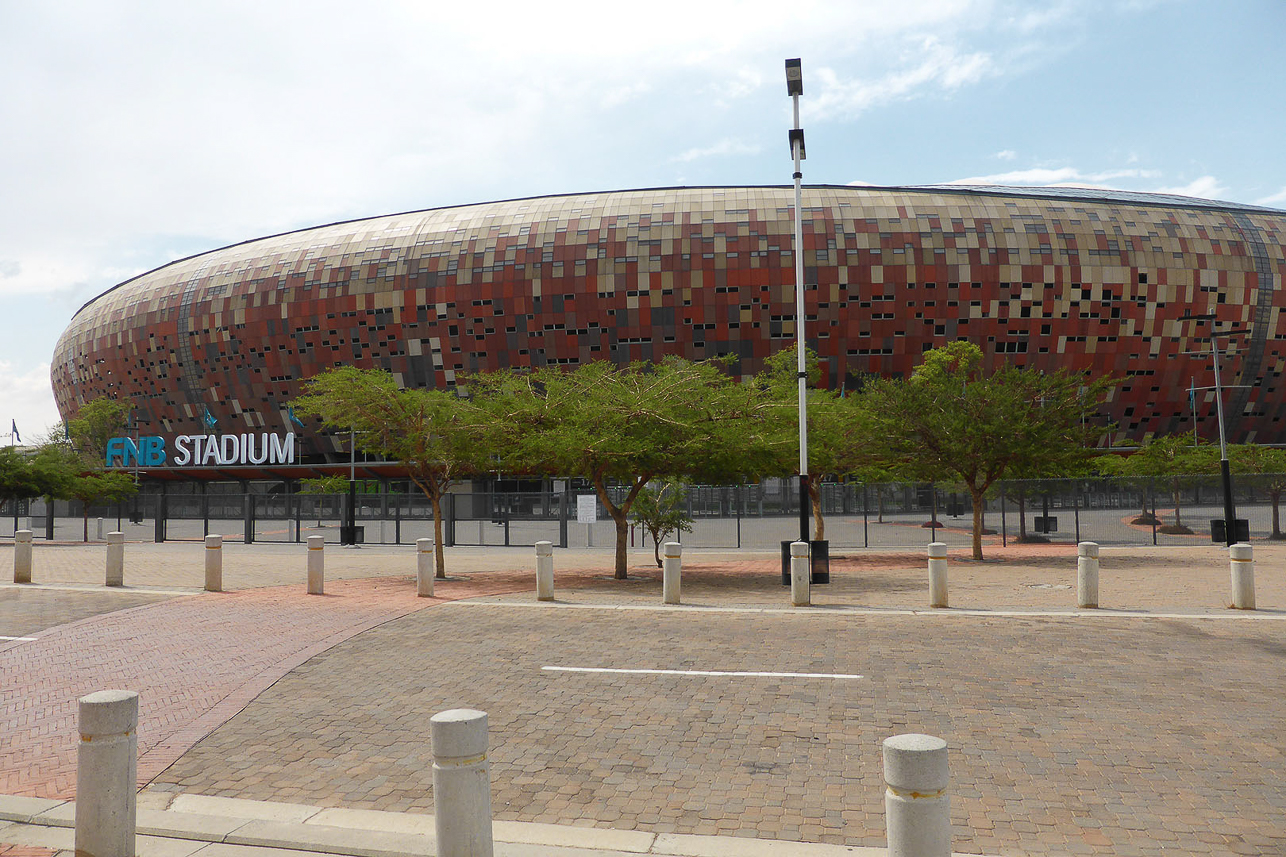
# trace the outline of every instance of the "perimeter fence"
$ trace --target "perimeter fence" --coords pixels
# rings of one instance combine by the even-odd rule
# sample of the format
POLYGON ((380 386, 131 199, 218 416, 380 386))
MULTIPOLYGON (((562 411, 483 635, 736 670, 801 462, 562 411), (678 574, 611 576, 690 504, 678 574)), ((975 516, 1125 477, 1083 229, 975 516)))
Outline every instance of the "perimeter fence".
MULTIPOLYGON (((1198 545, 1222 540, 1223 498, 1219 476, 1194 475, 1151 480, 1100 479, 1005 481, 992 487, 984 504, 985 539, 993 543, 1094 541, 1104 545, 1198 545)), ((11 537, 16 529, 31 528, 37 537, 68 541, 101 539, 106 531, 121 530, 129 540, 198 540, 211 533, 246 542, 300 542, 317 533, 337 543, 347 515, 348 495, 291 494, 281 484, 246 493, 141 493, 123 503, 84 509, 77 502, 7 501, 0 505, 0 538, 11 537)), ((821 486, 821 505, 831 550, 917 547, 936 540, 960 547, 971 543, 972 509, 969 494, 951 485, 899 483, 828 483, 821 486)), ((443 542, 449 546, 529 546, 543 539, 565 548, 606 547, 614 543, 615 525, 596 497, 594 523, 583 521, 580 497, 593 495, 589 489, 535 492, 458 492, 443 499, 443 542)), ((797 486, 793 480, 770 480, 758 485, 687 487, 685 502, 693 530, 678 537, 687 547, 772 550, 799 535, 797 486)), ((422 494, 396 491, 385 485, 379 493, 358 493, 355 514, 359 541, 374 544, 412 544, 419 538, 433 536, 433 508, 422 494)), ((1234 478, 1234 500, 1240 525, 1250 540, 1279 538, 1278 502, 1286 485, 1286 475, 1241 475, 1234 478)), ((629 538, 635 547, 650 544, 642 528, 631 525, 629 538)), ((611 490, 616 502, 623 498, 624 489, 611 490)))

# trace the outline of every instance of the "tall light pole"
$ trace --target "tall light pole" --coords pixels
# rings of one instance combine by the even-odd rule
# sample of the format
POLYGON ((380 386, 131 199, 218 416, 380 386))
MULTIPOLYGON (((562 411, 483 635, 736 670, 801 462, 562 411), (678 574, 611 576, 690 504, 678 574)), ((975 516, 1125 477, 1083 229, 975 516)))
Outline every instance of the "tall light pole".
POLYGON ((800 126, 799 99, 803 92, 801 59, 795 58, 784 61, 788 95, 792 98, 794 126, 788 133, 794 167, 793 174, 795 202, 794 209, 794 244, 796 307, 795 319, 798 385, 800 525, 800 542, 809 543, 808 520, 811 503, 808 485, 807 412, 806 385, 807 377, 805 353, 804 252, 802 229, 802 175, 800 163, 806 156, 803 130, 800 126))
POLYGON ((1227 337, 1239 335, 1246 332, 1243 328, 1224 331, 1217 331, 1213 329, 1216 316, 1212 314, 1204 315, 1188 315, 1180 317, 1179 321, 1190 320, 1195 321, 1206 320, 1211 321, 1210 340, 1215 384, 1214 385, 1221 458, 1220 463, 1224 504, 1226 544, 1230 546, 1236 542, 1235 529, 1236 518, 1226 441, 1217 337, 1227 337))

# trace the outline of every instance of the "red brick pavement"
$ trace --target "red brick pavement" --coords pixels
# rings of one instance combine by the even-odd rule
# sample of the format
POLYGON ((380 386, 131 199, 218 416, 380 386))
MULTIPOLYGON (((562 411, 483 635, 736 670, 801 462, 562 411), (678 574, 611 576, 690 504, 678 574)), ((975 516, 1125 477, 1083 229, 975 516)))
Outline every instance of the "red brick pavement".
POLYGON ((417 599, 413 578, 379 578, 328 583, 326 596, 308 596, 300 585, 191 596, 95 616, 32 634, 35 640, 0 643, 0 793, 53 798, 74 798, 75 780, 77 699, 88 693, 111 687, 140 692, 138 783, 144 785, 285 674, 312 657, 361 632, 420 609, 454 599, 517 591, 531 587, 531 574, 508 573, 437 582, 438 599, 417 599))

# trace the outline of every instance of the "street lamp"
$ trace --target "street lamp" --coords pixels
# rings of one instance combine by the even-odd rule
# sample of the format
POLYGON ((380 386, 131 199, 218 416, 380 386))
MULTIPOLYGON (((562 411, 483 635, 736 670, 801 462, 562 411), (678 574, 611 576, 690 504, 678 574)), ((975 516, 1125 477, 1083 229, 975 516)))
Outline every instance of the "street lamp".
POLYGON ((800 126, 799 99, 803 92, 801 59, 795 58, 784 61, 788 95, 792 98, 794 126, 788 133, 794 167, 793 174, 795 200, 794 213, 794 245, 796 300, 795 316, 798 386, 799 449, 800 541, 809 544, 808 519, 811 503, 808 487, 807 418, 805 340, 804 275, 804 253, 802 231, 801 181, 802 177, 800 162, 806 158, 803 130, 800 126))
POLYGON ((1213 313, 1202 315, 1187 315, 1180 317, 1178 321, 1211 321, 1210 339, 1215 385, 1214 384, 1221 459, 1220 461, 1224 506, 1226 544, 1230 546, 1235 542, 1235 522, 1236 518, 1226 441, 1217 338, 1223 336, 1235 336, 1246 332, 1246 329, 1232 329, 1225 331, 1217 331, 1213 329, 1213 323, 1217 318, 1213 313))

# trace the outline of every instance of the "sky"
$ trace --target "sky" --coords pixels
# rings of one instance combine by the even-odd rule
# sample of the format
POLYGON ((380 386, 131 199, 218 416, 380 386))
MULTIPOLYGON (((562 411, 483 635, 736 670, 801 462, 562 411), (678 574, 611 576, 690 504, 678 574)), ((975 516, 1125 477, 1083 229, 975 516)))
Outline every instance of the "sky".
POLYGON ((404 211, 545 194, 683 185, 785 185, 792 182, 783 60, 801 57, 804 77, 805 184, 915 185, 952 182, 1020 185, 1078 185, 1173 193, 1286 209, 1285 2, 1278 0, 793 0, 789 3, 650 0, 646 3, 267 0, 0 1, 0 445, 14 423, 27 443, 58 422, 48 368, 58 338, 83 303, 125 279, 182 257, 260 236, 336 221, 404 211))

